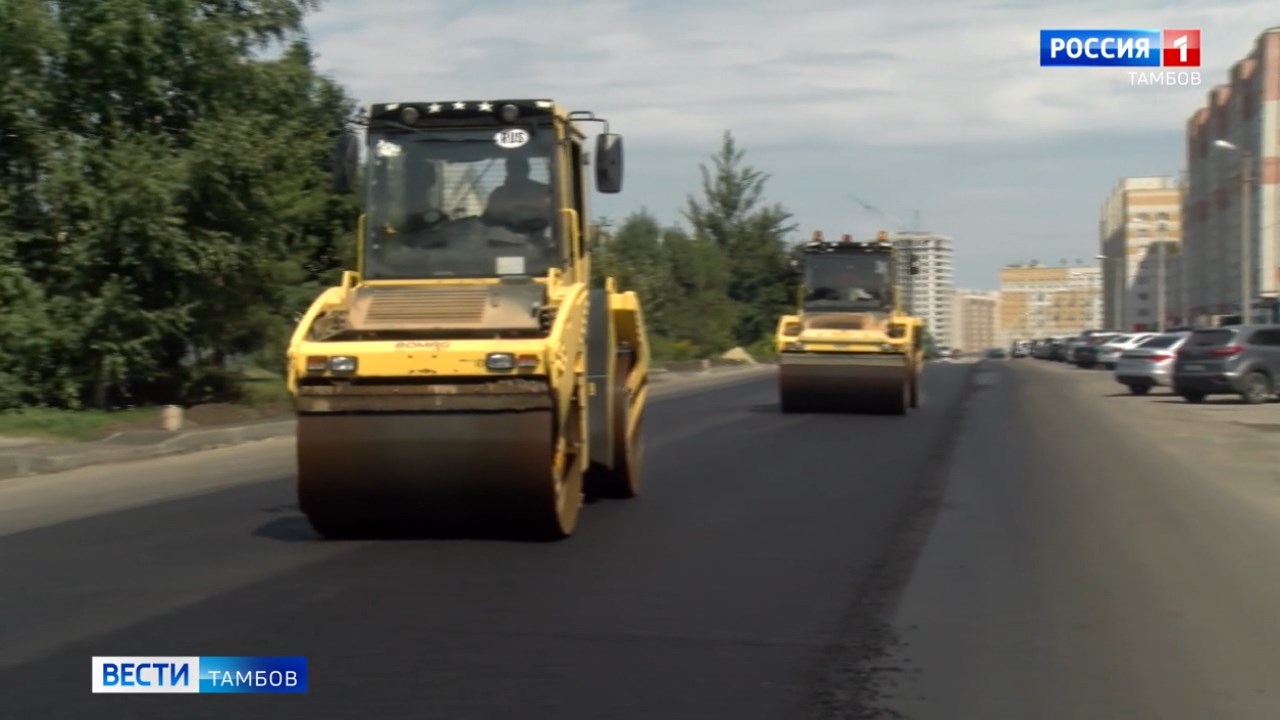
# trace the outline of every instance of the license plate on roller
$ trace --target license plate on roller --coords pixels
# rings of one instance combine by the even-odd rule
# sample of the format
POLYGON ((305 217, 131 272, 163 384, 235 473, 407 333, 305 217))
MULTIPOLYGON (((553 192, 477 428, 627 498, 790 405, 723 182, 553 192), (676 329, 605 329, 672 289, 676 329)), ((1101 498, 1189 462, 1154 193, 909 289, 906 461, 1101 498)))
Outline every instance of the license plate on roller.
POLYGON ((1205 366, 1198 364, 1188 364, 1183 366, 1184 370, 1193 372, 1205 370, 1205 366))

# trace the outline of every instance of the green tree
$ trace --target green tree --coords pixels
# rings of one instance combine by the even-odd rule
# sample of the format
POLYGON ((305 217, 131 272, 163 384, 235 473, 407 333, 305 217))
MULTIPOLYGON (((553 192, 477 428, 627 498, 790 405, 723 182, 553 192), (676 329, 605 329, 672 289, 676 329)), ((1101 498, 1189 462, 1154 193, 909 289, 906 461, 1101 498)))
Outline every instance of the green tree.
POLYGON ((0 207, 0 296, 10 314, 0 326, 0 404, 107 405, 117 401, 178 400, 194 382, 187 360, 217 365, 228 356, 272 346, 279 355, 295 310, 305 306, 321 283, 332 282, 356 213, 350 201, 329 194, 325 179, 332 139, 354 109, 340 87, 315 73, 301 24, 312 0, 245 0, 231 4, 169 0, 8 0, 0 43, 0 207))
POLYGON ((731 267, 723 250, 707 237, 692 236, 679 228, 670 228, 663 233, 663 247, 668 273, 675 286, 675 297, 665 313, 662 331, 677 359, 714 355, 733 347, 735 341, 734 330, 737 325, 739 309, 729 296, 728 290, 731 280, 731 267))
POLYGON ((740 306, 733 337, 739 345, 751 345, 772 334, 778 317, 793 303, 794 271, 790 264, 785 245, 785 237, 795 229, 791 214, 780 205, 765 205, 763 198, 768 175, 744 163, 745 151, 738 148, 731 132, 725 131, 719 152, 711 157, 711 166, 701 165, 702 199, 689 197, 685 214, 697 237, 710 239, 730 260, 729 298, 740 306))
POLYGON ((644 208, 625 218, 609 238, 606 257, 607 268, 623 289, 635 290, 643 300, 647 324, 656 332, 661 332, 665 321, 664 317, 672 304, 678 304, 680 300, 668 268, 662 241, 663 228, 657 219, 644 208))

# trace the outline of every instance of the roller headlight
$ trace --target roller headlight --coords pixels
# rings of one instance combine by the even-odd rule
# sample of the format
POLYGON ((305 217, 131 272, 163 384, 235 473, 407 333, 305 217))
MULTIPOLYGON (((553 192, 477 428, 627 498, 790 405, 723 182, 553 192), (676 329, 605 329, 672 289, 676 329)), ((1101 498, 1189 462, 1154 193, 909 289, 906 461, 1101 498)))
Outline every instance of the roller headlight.
POLYGON ((495 371, 502 371, 515 369, 516 361, 514 355, 510 353, 489 353, 485 360, 485 365, 488 370, 495 371))
POLYGON ((329 371, 335 373, 349 374, 355 372, 357 367, 357 358, 349 356, 337 356, 329 359, 328 366, 329 371))

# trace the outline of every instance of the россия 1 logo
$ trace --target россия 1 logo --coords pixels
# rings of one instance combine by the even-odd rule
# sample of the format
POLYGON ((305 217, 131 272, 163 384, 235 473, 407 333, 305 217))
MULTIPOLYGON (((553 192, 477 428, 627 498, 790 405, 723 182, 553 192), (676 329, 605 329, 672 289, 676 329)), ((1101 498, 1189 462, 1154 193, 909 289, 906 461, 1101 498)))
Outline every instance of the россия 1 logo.
POLYGON ((1198 69, 1201 65, 1200 29, 1041 29, 1040 34, 1040 67, 1117 67, 1136 68, 1128 72, 1132 85, 1200 86, 1201 74, 1198 69), (1164 68, 1160 70, 1143 70, 1139 68, 1164 68))

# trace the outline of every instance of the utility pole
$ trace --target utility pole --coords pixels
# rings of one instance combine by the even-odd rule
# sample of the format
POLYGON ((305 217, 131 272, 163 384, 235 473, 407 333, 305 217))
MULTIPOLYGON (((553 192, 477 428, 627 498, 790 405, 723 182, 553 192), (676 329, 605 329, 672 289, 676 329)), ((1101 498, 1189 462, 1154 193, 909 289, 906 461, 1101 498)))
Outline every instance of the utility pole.
POLYGON ((609 229, 613 227, 614 223, 607 217, 601 217, 596 220, 594 224, 594 240, 600 244, 606 244, 610 239, 609 229))

